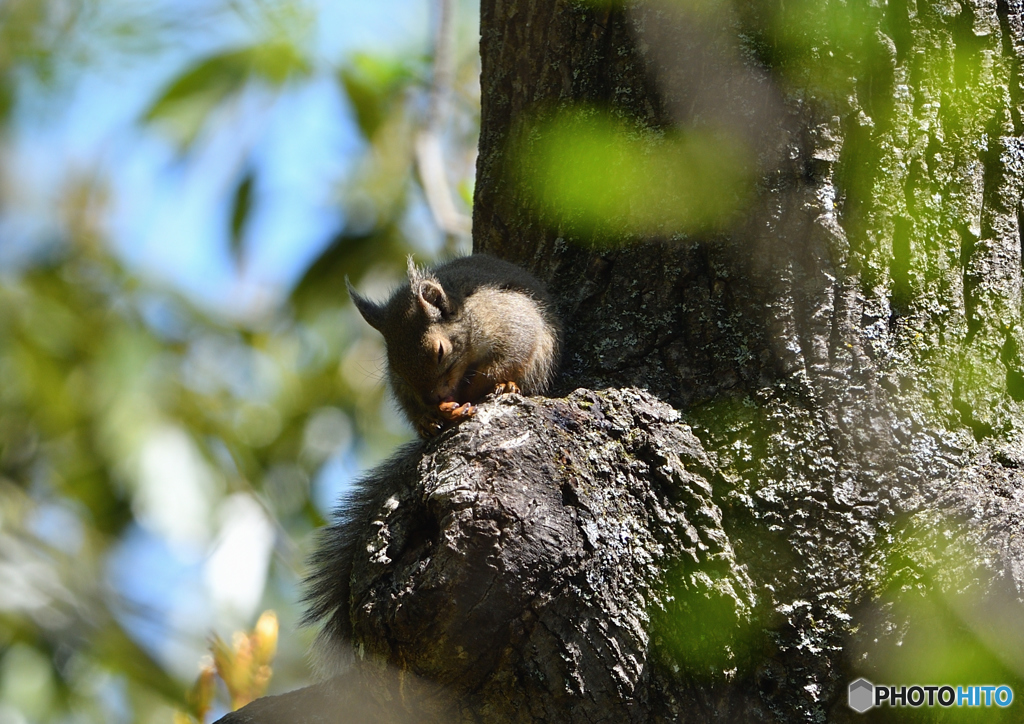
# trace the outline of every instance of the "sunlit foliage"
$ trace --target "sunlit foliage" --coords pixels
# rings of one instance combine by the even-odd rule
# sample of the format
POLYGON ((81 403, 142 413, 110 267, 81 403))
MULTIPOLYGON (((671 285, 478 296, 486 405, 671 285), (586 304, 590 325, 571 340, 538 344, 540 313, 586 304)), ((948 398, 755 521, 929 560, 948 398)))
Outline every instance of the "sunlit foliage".
POLYGON ((617 244, 633 235, 652 235, 713 229, 723 226, 742 208, 753 183, 754 159, 742 140, 713 129, 693 129, 653 132, 635 128, 588 108, 561 114, 534 131, 537 140, 531 151, 524 153, 523 183, 534 194, 544 213, 555 223, 560 222, 591 238, 617 244))
MULTIPOLYGON (((0 722, 170 722, 176 709, 212 718, 262 692, 270 670, 259 669, 250 683, 211 698, 207 673, 186 701, 211 635, 251 628, 261 606, 278 610, 284 630, 271 686, 283 691, 308 680, 305 651, 311 635, 295 631, 301 577, 311 539, 346 480, 412 434, 391 406, 381 379, 383 346, 348 305, 343 279, 346 274, 370 293, 384 293, 413 251, 421 261, 467 242, 438 233, 424 207, 411 139, 423 128, 432 75, 430 45, 325 57, 317 51, 318 7, 297 2, 241 2, 109 4, 70 0, 29 0, 0 7, 0 137, 11 151, 19 140, 13 118, 30 119, 44 97, 48 113, 84 79, 120 64, 157 63, 168 49, 193 48, 176 73, 147 90, 150 100, 136 120, 139 133, 174 144, 176 170, 198 165, 211 138, 235 143, 239 163, 233 191, 225 195, 223 244, 242 275, 247 254, 260 243, 251 223, 265 197, 259 136, 233 133, 240 109, 269 108, 299 87, 325 88, 345 99, 360 150, 334 181, 339 228, 286 295, 250 311, 210 309, 166 283, 143 276, 117 252, 110 217, 119 201, 101 166, 67 175, 50 196, 44 231, 0 242, 12 264, 0 270, 0 722)), ((440 128, 455 188, 471 186, 477 107, 475 48, 459 41, 449 109, 440 128)), ((0 223, 19 213, 17 183, 0 184, 0 223)), ((220 643, 221 676, 243 676, 238 659, 250 654, 220 643)), ((462 24, 475 22, 464 4, 462 24)))

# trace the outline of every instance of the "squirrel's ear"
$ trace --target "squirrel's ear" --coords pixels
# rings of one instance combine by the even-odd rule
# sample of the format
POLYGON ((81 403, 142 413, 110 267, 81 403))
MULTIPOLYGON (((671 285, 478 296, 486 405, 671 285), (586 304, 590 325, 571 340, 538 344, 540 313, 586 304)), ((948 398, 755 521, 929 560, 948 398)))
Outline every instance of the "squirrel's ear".
POLYGON ((440 283, 428 272, 417 269, 411 254, 407 258, 407 272, 411 289, 416 297, 419 304, 428 317, 433 320, 449 316, 451 309, 448 297, 440 283))
POLYGON ((421 279, 416 283, 415 290, 420 306, 430 319, 437 319, 449 316, 451 309, 449 299, 443 288, 435 279, 421 279))
POLYGON ((346 275, 345 282, 348 290, 354 304, 361 315, 370 325, 379 331, 382 331, 384 316, 384 306, 373 302, 358 294, 346 275))

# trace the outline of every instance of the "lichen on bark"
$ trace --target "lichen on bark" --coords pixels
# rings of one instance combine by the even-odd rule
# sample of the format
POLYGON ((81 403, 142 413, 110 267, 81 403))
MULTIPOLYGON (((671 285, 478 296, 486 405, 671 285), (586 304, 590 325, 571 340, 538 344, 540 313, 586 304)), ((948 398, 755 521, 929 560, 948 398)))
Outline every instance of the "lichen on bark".
MULTIPOLYGON (((1024 334, 1021 323, 1022 80, 1024 20, 1018 0, 694 3, 717 13, 695 18, 684 3, 599 3, 486 0, 482 5, 482 124, 474 216, 474 248, 517 261, 549 281, 566 325, 566 355, 556 400, 500 401, 434 445, 407 453, 403 492, 361 517, 373 553, 357 558, 346 590, 324 610, 343 611, 361 653, 346 680, 381 681, 391 666, 427 682, 415 689, 429 715, 468 721, 851 721, 845 686, 859 675, 890 683, 1024 683, 1019 637, 1024 571, 1021 528, 1024 453, 1024 334), (725 223, 701 228, 589 236, 572 213, 560 218, 531 191, 537 125, 573 108, 595 109, 629 128, 631 141, 657 148, 679 127, 722 118, 757 153, 752 184, 725 223)), ((375 686, 381 711, 408 710, 399 685, 375 686)))

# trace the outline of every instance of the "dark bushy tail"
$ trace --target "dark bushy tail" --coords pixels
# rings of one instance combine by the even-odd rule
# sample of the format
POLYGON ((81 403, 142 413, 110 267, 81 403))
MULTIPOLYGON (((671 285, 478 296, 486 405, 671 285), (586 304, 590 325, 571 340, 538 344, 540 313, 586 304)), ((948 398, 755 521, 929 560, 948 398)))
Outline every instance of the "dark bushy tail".
POLYGON ((414 483, 417 476, 417 466, 422 457, 423 442, 414 442, 404 447, 389 459, 363 475, 341 499, 334 513, 334 521, 319 533, 316 547, 309 561, 309 572, 304 582, 306 611, 301 621, 301 625, 315 625, 321 627, 313 649, 314 664, 322 677, 334 676, 347 668, 352 656, 351 642, 352 630, 350 615, 352 573, 360 554, 365 558, 367 541, 371 539, 371 527, 374 521, 385 517, 384 505, 396 491, 414 483))

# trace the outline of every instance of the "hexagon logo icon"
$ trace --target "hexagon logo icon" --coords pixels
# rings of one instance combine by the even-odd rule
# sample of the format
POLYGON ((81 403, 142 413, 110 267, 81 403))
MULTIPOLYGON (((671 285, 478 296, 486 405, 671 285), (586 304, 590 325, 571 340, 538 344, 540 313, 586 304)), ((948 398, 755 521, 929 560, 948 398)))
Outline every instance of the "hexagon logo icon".
POLYGON ((874 705, 874 687, 872 683, 863 678, 860 678, 849 685, 848 703, 851 708, 859 713, 864 713, 874 705))

